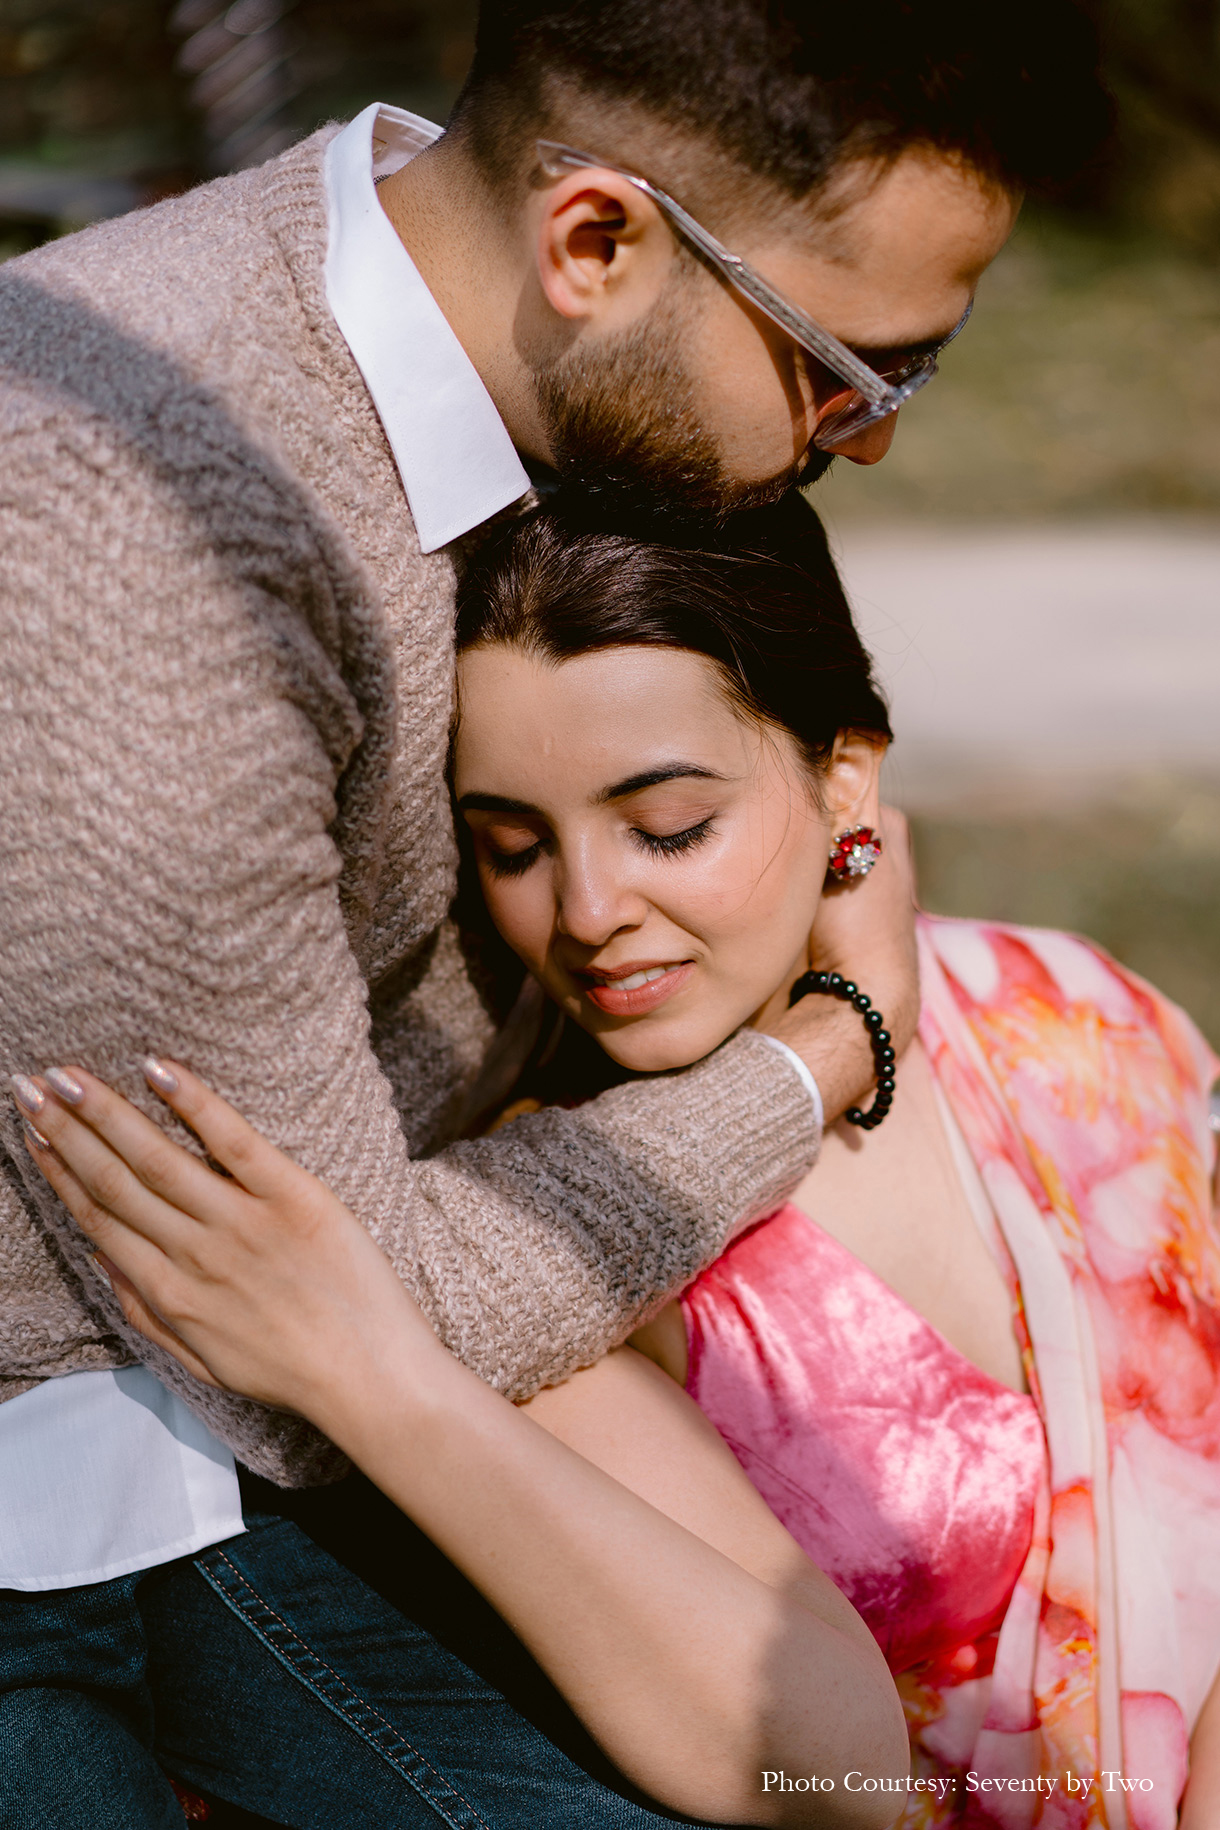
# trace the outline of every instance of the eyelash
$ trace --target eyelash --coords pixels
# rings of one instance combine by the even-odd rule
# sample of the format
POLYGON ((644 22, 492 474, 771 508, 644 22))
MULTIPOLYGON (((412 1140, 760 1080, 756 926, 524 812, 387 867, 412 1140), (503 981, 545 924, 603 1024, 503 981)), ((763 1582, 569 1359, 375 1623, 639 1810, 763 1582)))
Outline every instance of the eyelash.
POLYGON ((522 851, 510 854, 502 853, 489 845, 486 849, 487 866, 493 876, 500 878, 512 878, 523 874, 535 861, 541 850, 541 841, 538 842, 522 851))
MULTIPOLYGON (((673 834, 653 834, 640 829, 632 829, 635 840, 645 851, 655 856, 673 856, 681 854, 703 842, 710 835, 713 817, 709 816, 694 826, 673 834)), ((501 878, 512 878, 524 874, 535 862, 542 849, 542 841, 537 841, 534 845, 513 854, 500 853, 488 845, 486 855, 488 868, 492 875, 501 878)))
POLYGON ((677 855, 698 845, 708 837, 712 826, 712 817, 708 816, 694 826, 674 834, 658 835, 645 832, 640 829, 633 829, 634 838, 644 849, 654 855, 669 856, 677 855))

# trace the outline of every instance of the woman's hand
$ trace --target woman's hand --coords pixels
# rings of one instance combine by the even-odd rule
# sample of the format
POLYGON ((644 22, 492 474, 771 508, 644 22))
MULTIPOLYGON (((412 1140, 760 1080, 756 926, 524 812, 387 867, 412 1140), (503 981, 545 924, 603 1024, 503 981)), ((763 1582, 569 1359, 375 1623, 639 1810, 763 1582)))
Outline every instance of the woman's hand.
POLYGON ((413 1334, 422 1352, 444 1352, 384 1256, 350 1211, 324 1185, 268 1142, 219 1096, 179 1065, 149 1062, 145 1070, 151 1086, 192 1130, 232 1179, 218 1174, 169 1137, 125 1099, 80 1069, 54 1069, 41 1081, 14 1083, 33 1158, 82 1230, 98 1249, 100 1266, 132 1326, 177 1357, 197 1377, 283 1408, 301 1411, 324 1428, 328 1394, 373 1376, 379 1347, 392 1337, 398 1353, 413 1334))

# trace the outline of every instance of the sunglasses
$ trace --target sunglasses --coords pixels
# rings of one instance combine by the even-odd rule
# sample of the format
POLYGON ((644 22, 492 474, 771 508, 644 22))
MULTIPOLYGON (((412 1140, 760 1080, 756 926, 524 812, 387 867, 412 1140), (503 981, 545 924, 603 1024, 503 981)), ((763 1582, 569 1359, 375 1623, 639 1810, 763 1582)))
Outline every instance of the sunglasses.
POLYGON ((574 169, 604 169, 623 177, 652 201, 674 230, 707 261, 710 266, 803 349, 848 386, 851 391, 843 404, 820 421, 811 442, 820 450, 831 451, 897 411, 938 373, 938 354, 964 328, 973 307, 973 300, 949 335, 931 347, 903 357, 892 366, 878 372, 776 290, 753 267, 727 249, 663 191, 631 171, 559 143, 539 139, 535 147, 546 175, 557 178, 574 169))

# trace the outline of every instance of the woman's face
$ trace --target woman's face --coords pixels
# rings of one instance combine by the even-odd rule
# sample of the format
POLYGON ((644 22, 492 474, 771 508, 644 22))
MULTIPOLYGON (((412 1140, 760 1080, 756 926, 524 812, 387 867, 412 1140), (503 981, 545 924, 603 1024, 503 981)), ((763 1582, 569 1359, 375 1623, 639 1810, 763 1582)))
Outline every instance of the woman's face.
POLYGON ((628 1069, 658 1071, 697 1061, 744 1023, 782 1005, 793 979, 806 968, 809 933, 824 879, 832 833, 862 821, 875 824, 878 751, 863 739, 843 738, 817 793, 788 733, 748 721, 735 710, 712 663, 685 650, 617 647, 553 664, 507 646, 489 645, 466 651, 459 659, 460 719, 455 749, 455 792, 471 834, 485 900, 499 930, 556 1003, 628 1069))

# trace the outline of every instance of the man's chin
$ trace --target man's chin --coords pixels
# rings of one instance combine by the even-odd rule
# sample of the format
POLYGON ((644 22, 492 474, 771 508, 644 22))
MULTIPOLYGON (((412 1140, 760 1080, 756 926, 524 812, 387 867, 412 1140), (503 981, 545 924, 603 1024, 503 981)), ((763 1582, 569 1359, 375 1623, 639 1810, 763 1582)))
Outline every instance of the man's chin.
POLYGON ((716 513, 722 517, 774 506, 796 489, 805 489, 817 483, 827 473, 834 461, 834 455, 811 448, 802 461, 769 480, 759 483, 737 483, 720 472, 716 484, 716 513))
POLYGON ((646 521, 651 518, 672 518, 675 513, 716 520, 776 504, 796 488, 806 488, 818 482, 830 469, 835 456, 811 448, 801 463, 764 482, 737 482, 717 464, 693 464, 655 459, 649 463, 588 465, 576 458, 559 462, 559 472, 566 487, 581 491, 614 516, 646 521))
POLYGON ((811 445, 795 479, 795 486, 804 489, 812 486, 821 480, 829 471, 837 459, 834 452, 824 452, 811 445))
POLYGON ((735 486, 722 480, 724 512, 735 514, 754 509, 772 507, 795 489, 805 489, 817 483, 827 473, 834 461, 834 455, 812 449, 801 462, 765 483, 735 486))

